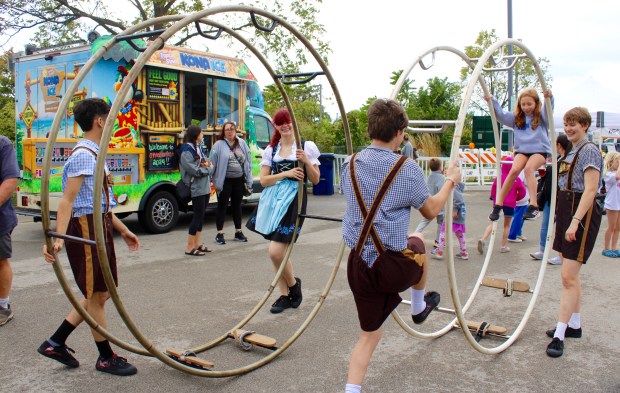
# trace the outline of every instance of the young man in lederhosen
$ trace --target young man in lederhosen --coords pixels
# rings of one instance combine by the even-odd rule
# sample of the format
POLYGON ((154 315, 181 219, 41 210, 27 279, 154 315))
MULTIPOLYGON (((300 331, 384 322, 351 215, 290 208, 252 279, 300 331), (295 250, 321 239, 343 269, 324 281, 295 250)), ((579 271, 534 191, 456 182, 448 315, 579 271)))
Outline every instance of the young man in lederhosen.
POLYGON ((415 324, 422 323, 439 303, 441 297, 435 292, 425 292, 428 269, 424 239, 418 232, 408 236, 411 207, 418 209, 425 218, 432 219, 439 214, 455 185, 460 182, 461 175, 459 167, 453 162, 448 168, 444 185, 436 195, 430 196, 422 170, 413 160, 395 153, 402 142, 409 120, 402 106, 397 101, 380 99, 372 104, 368 111, 368 132, 372 141, 370 146, 353 156, 342 168, 341 185, 347 201, 347 206, 343 221, 343 239, 352 250, 349 257, 347 271, 349 285, 353 293, 361 329, 359 339, 352 352, 346 388, 346 392, 359 392, 372 355, 381 338, 383 322, 401 302, 399 293, 411 287, 412 318, 415 324))
MULTIPOLYGON (((63 196, 58 206, 56 232, 91 240, 95 239, 93 216, 94 210, 94 192, 102 187, 94 184, 95 168, 99 145, 110 106, 102 99, 85 99, 74 106, 74 118, 84 132, 84 137, 78 141, 71 155, 64 165, 62 179, 63 196)), ((104 305, 109 296, 100 265, 96 247, 75 242, 67 241, 66 252, 77 284, 85 298, 81 303, 91 316, 103 327, 107 327, 104 305)), ((106 165, 106 176, 102 191, 103 203, 106 252, 115 283, 117 283, 117 269, 113 238, 113 230, 118 231, 130 250, 138 250, 140 245, 137 237, 109 210, 116 205, 109 181, 109 171, 106 165)), ((70 354, 75 352, 65 344, 67 338, 83 320, 82 316, 73 308, 55 333, 38 348, 39 353, 74 368, 79 366, 79 362, 70 354)), ((123 358, 114 353, 108 341, 95 330, 91 330, 100 355, 96 363, 96 370, 117 375, 134 375, 138 370, 123 358)), ((53 250, 48 251, 44 244, 43 251, 47 262, 54 263, 56 254, 62 249, 64 243, 63 239, 56 239, 53 245, 53 250)))
POLYGON ((558 194, 556 211, 561 212, 570 212, 570 214, 557 214, 553 249, 559 252, 562 259, 562 289, 558 322, 555 329, 547 330, 547 335, 553 338, 545 351, 549 357, 560 357, 563 353, 565 337, 580 338, 582 334, 580 317, 581 289, 579 274, 581 268, 587 261, 593 249, 600 225, 602 214, 601 208, 594 201, 599 185, 603 167, 603 158, 597 146, 587 140, 587 132, 592 119, 586 108, 577 107, 567 111, 563 118, 565 132, 573 147, 558 169, 558 194))

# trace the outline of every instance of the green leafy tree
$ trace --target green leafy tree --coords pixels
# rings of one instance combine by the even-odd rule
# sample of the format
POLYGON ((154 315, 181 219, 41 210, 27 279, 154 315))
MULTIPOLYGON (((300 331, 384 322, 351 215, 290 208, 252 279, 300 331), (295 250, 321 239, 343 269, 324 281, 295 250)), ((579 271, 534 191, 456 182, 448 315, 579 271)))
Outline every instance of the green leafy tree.
POLYGON ((9 70, 9 60, 12 53, 10 50, 0 56, 0 134, 8 137, 13 141, 15 138, 15 116, 14 93, 13 73, 9 70))
MULTIPOLYGON (((533 87, 540 90, 541 85, 532 62, 526 58, 519 59, 514 68, 514 90, 517 96, 520 89, 527 87, 533 87)), ((508 71, 499 71, 497 72, 483 72, 482 76, 491 93, 504 108, 509 100, 508 83, 508 71)), ((480 58, 489 47, 499 40, 495 29, 489 31, 480 31, 474 45, 466 46, 464 52, 472 59, 480 58)), ((473 108, 488 113, 488 106, 483 97, 482 91, 477 84, 474 93, 472 96, 471 105, 473 108)), ((552 79, 548 72, 549 60, 543 57, 537 59, 541 69, 545 82, 550 86, 552 79)), ((460 72, 461 76, 461 82, 465 83, 469 81, 472 71, 469 67, 463 67, 460 72)), ((513 54, 518 55, 525 53, 519 48, 513 45, 513 54)), ((500 56, 500 50, 493 54, 497 60, 500 56)), ((499 67, 507 65, 504 61, 499 67)), ((505 49, 503 54, 507 55, 507 49, 505 49)), ((486 67, 492 67, 490 63, 486 67)))

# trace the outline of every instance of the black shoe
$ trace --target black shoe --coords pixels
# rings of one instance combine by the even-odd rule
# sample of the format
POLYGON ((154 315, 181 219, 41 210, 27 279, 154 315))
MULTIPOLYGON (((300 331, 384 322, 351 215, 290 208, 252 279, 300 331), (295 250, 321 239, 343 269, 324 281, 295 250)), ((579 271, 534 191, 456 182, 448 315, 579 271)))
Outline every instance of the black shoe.
POLYGON ((55 360, 64 364, 69 367, 73 368, 77 368, 79 364, 78 360, 73 357, 69 352, 74 353, 75 351, 65 345, 55 347, 46 340, 40 346, 37 350, 40 354, 44 356, 55 360))
POLYGON ((550 342, 546 350, 547 355, 551 357, 556 358, 562 356, 563 353, 564 343, 563 341, 556 337, 550 342))
POLYGON ((533 206, 534 205, 529 205, 526 211, 523 215, 523 220, 532 220, 537 218, 539 214, 539 212, 538 208, 533 206))
POLYGON ((491 214, 489 215, 489 219, 492 221, 497 221, 499 218, 500 214, 501 210, 502 212, 503 206, 498 205, 494 205, 491 214))
POLYGON ((440 294, 436 292, 432 291, 425 294, 424 299, 426 303, 426 308, 420 313, 412 316, 413 321, 415 324, 419 324, 423 323, 431 312, 437 307, 440 302, 440 294))
POLYGON ((270 312, 276 314, 276 313, 280 313, 286 309, 292 307, 290 297, 285 295, 281 295, 272 305, 270 312))
POLYGON ((235 241, 246 242, 247 242, 248 239, 244 235, 242 231, 237 231, 235 234, 234 239, 235 241))
POLYGON ((222 245, 226 244, 223 233, 218 233, 217 235, 216 233, 215 241, 216 243, 222 245))
POLYGON ((298 308, 302 301, 301 280, 297 277, 295 277, 296 283, 293 287, 289 287, 288 291, 291 304, 292 308, 298 308))
MULTIPOLYGON (((572 338, 581 338, 582 336, 582 329, 580 328, 574 329, 576 328, 567 327, 565 333, 565 337, 572 338)), ((555 328, 553 329, 547 330, 546 333, 548 337, 553 338, 556 330, 555 328)))
POLYGON ((137 368, 126 361, 128 360, 115 354, 111 357, 106 359, 101 356, 100 355, 96 363, 96 370, 120 376, 126 376, 133 375, 137 373, 137 368))

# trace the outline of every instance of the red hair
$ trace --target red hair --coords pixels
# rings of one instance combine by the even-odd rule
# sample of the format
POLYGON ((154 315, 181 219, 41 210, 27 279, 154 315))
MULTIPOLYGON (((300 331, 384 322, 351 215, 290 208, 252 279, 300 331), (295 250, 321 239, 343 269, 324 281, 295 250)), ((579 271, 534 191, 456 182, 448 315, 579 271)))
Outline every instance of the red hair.
MULTIPOLYGON (((274 125, 279 126, 292 123, 292 120, 289 112, 287 108, 284 107, 279 109, 274 113, 273 117, 273 121, 274 125)), ((281 139, 281 135, 279 131, 274 126, 274 133, 271 140, 269 144, 272 148, 275 148, 281 139)))

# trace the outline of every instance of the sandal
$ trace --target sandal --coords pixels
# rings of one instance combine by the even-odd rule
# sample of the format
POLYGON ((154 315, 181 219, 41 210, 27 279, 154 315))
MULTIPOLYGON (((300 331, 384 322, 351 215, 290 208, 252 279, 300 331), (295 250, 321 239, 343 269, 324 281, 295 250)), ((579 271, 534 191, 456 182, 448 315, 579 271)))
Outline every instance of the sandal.
POLYGON ((207 247, 206 246, 201 244, 197 249, 197 250, 201 252, 206 253, 212 252, 212 250, 211 250, 207 247))
POLYGON ((185 255, 192 256, 204 256, 205 254, 205 253, 196 248, 194 248, 189 252, 185 252, 185 255))

